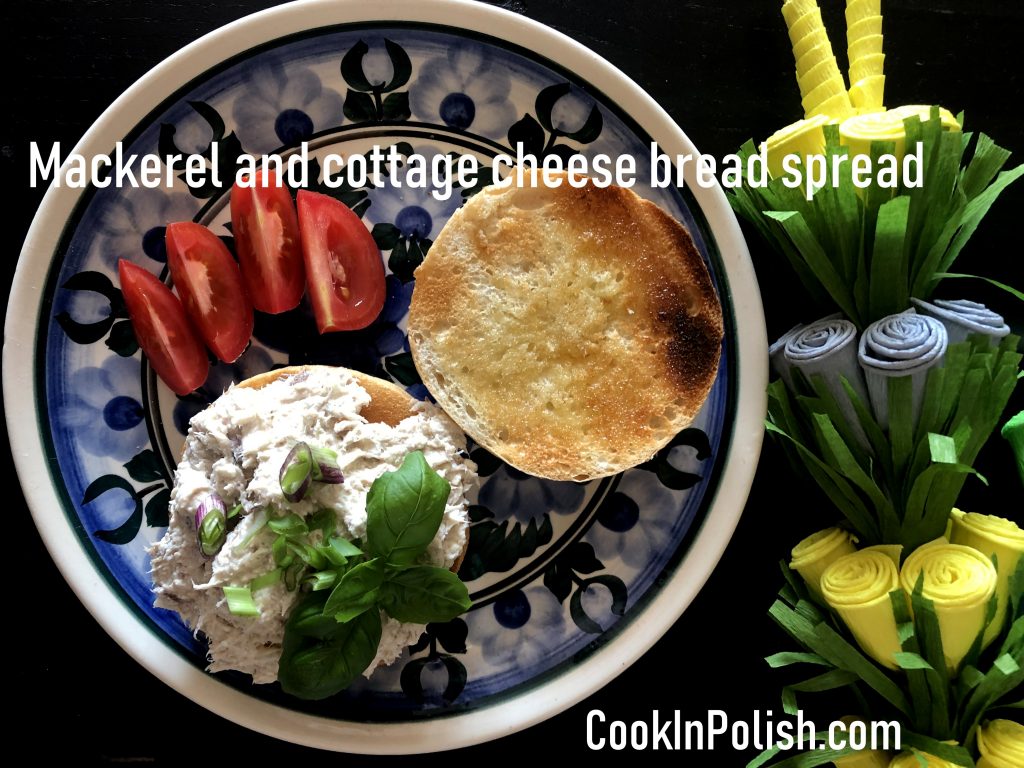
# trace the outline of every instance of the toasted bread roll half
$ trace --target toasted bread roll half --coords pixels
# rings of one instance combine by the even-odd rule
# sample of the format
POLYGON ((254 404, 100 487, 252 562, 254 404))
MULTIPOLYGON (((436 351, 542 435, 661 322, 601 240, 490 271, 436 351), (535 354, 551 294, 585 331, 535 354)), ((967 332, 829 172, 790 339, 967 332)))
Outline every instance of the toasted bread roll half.
MULTIPOLYGON (((359 412, 367 421, 373 423, 384 423, 393 427, 410 415, 417 401, 402 388, 388 381, 355 370, 345 369, 370 396, 372 400, 359 412)), ((282 377, 298 375, 313 369, 327 366, 318 366, 305 365, 286 367, 255 375, 235 385, 246 388, 260 388, 282 377)), ((450 570, 456 574, 464 559, 468 545, 468 535, 461 551, 450 570)))
POLYGON ((660 207, 621 187, 571 187, 564 175, 548 175, 547 181, 524 187, 486 187, 451 217, 417 271, 408 324, 412 355, 425 384, 438 403, 474 440, 519 470, 548 479, 582 481, 614 474, 647 460, 694 420, 717 375, 723 330, 721 307, 706 267, 687 230, 660 207))

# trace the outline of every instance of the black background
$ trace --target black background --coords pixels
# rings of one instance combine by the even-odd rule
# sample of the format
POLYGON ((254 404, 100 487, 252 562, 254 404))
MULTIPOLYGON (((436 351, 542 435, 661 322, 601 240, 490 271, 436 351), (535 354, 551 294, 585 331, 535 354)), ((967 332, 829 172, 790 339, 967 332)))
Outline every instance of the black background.
MULTIPOLYGON (((341 760, 252 733, 205 711, 146 673, 99 628, 63 581, 38 537, 17 485, 11 480, 4 509, 7 552, 17 554, 6 575, 7 667, 3 689, 15 715, 5 723, 9 750, 35 744, 39 758, 63 756, 78 763, 276 760, 341 760)), ((778 586, 776 563, 801 536, 833 522, 837 515, 787 470, 774 445, 767 444, 752 493, 738 531, 713 576, 683 617, 642 659, 594 696, 543 724, 501 740, 433 759, 452 763, 493 759, 536 760, 557 754, 586 759, 585 715, 597 707, 614 719, 650 718, 651 709, 681 710, 684 718, 704 718, 709 709, 725 709, 733 719, 749 718, 754 709, 779 711, 779 688, 790 677, 767 669, 763 655, 792 647, 765 614, 778 586)), ((276 3, 259 1, 177 2, 169 0, 116 0, 8 2, 2 10, 4 107, 0 123, 3 277, 10 281, 23 240, 44 190, 28 188, 28 142, 74 144, 107 106, 141 75, 184 45, 226 23, 276 3)), ((779 0, 595 2, 512 2, 503 5, 560 30, 618 66, 669 111, 701 151, 720 157, 750 137, 760 139, 802 115, 779 0)), ((885 0, 886 104, 935 103, 966 112, 968 129, 980 129, 1024 157, 1024 71, 1019 54, 1024 38, 1022 5, 1008 0, 885 0)), ((1024 286, 1024 253, 1020 237, 1024 182, 1006 191, 959 260, 957 268, 1024 286)), ((960 506, 1021 518, 1020 489, 1005 442, 993 438, 977 463, 992 487, 968 480, 960 506)), ((771 338, 806 316, 795 280, 751 230, 745 228, 764 297, 771 338)), ((1016 333, 1022 333, 1024 306, 980 283, 946 283, 939 295, 977 297, 1006 314, 1016 333)), ((726 750, 708 754, 645 753, 643 760, 668 759, 685 766, 739 766, 749 757, 726 750)), ((843 703, 803 698, 810 715, 821 721, 843 714, 843 703)), ((821 0, 834 41, 843 39, 842 1, 821 0)))

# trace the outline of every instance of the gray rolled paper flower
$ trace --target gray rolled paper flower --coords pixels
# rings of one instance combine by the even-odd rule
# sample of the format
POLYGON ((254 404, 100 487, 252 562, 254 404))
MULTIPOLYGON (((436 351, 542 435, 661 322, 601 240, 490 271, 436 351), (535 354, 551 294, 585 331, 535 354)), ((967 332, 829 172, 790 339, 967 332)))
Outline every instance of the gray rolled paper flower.
POLYGON ((769 362, 772 371, 783 380, 787 388, 793 390, 793 382, 790 373, 790 366, 785 359, 785 348, 790 339, 797 335, 804 326, 802 325, 796 325, 784 334, 775 342, 769 346, 769 362))
POLYGON ((867 440, 861 432, 855 410, 842 384, 842 378, 846 379, 862 402, 868 404, 868 397, 858 359, 856 325, 844 318, 828 317, 810 324, 789 336, 783 352, 785 362, 788 367, 798 369, 809 379, 815 375, 820 375, 846 417, 846 422, 853 427, 861 443, 867 445, 867 440))
POLYGON ((964 342, 969 334, 983 334, 989 337, 993 346, 1010 332, 1010 328, 1004 321, 1003 317, 988 309, 985 305, 969 300, 951 300, 937 299, 930 303, 919 299, 911 299, 919 313, 927 315, 940 321, 946 328, 950 343, 964 342))
MULTIPOLYGON (((771 370, 784 381, 788 389, 795 390, 791 374, 793 364, 786 358, 785 351, 788 342, 809 326, 802 324, 798 324, 785 333, 775 342, 769 346, 769 359, 771 370)), ((843 318, 842 313, 834 313, 823 318, 810 325, 843 318)))
POLYGON ((860 337, 859 360, 864 372, 871 404, 877 420, 884 429, 889 424, 888 401, 888 379, 897 377, 911 376, 912 392, 913 424, 917 423, 928 371, 942 364, 948 343, 948 334, 942 323, 931 317, 910 311, 886 317, 868 326, 860 337))

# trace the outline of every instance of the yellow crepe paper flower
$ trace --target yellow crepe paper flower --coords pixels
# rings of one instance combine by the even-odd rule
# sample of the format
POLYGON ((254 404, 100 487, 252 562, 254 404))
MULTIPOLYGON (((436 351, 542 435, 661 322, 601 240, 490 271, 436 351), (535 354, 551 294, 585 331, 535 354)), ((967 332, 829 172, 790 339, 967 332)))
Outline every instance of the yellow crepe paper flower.
POLYGON ((1009 596, 1009 580, 1024 552, 1024 531, 1013 521, 993 515, 974 513, 967 513, 955 508, 951 514, 949 539, 953 543, 972 547, 990 559, 996 557, 997 582, 996 589, 998 604, 996 614, 985 635, 984 646, 990 644, 1000 633, 1005 619, 1009 596))
POLYGON ((822 127, 831 122, 827 116, 819 115, 812 118, 800 120, 775 132, 763 143, 762 150, 766 155, 768 171, 772 178, 777 178, 783 175, 783 158, 787 155, 794 154, 800 156, 805 164, 807 155, 824 154, 825 142, 822 127))
POLYGON ((918 547, 905 561, 900 574, 900 583, 908 595, 912 594, 920 574, 924 575, 922 595, 933 603, 938 620, 944 656, 949 670, 954 671, 967 653, 983 626, 989 602, 995 593, 997 574, 989 559, 976 549, 940 540, 918 547))
POLYGON ((890 764, 890 757, 887 753, 876 750, 863 750, 834 760, 834 765, 838 768, 887 768, 890 764))
POLYGON ((1024 765, 1024 725, 1006 719, 998 719, 989 722, 979 729, 977 737, 978 748, 981 755, 976 768, 1019 768, 1024 765))
POLYGON ((879 663, 891 669, 898 668, 893 656, 901 647, 889 593, 899 588, 898 562, 902 546, 876 545, 838 558, 822 574, 820 584, 824 599, 840 616, 864 652, 879 663))
MULTIPOLYGON (((906 135, 904 121, 909 118, 916 115, 923 121, 929 119, 931 107, 924 105, 910 105, 891 109, 883 112, 872 112, 856 115, 845 120, 839 125, 840 143, 848 147, 851 155, 870 155, 872 141, 887 141, 895 143, 894 154, 898 162, 902 160, 905 150, 906 135)), ((942 125, 945 130, 960 131, 960 126, 955 117, 946 109, 940 107, 939 114, 942 125)))
POLYGON ((923 768, 924 765, 928 768, 962 768, 959 765, 923 752, 914 751, 901 753, 890 762, 889 768, 923 768), (920 761, 921 759, 925 761, 923 765, 920 761))
POLYGON ((798 572, 812 592, 821 599, 820 579, 825 570, 838 558, 855 552, 855 537, 847 531, 836 527, 832 527, 815 533, 805 538, 792 549, 789 567, 798 572))

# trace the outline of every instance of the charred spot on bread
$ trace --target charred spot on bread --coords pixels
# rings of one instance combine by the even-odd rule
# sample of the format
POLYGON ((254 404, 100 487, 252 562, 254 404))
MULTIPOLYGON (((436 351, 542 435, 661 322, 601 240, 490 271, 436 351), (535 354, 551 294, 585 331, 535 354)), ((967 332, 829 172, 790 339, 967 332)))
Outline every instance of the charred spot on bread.
POLYGON ((564 182, 558 187, 484 189, 451 218, 419 268, 409 316, 410 347, 427 389, 456 422, 482 446, 524 472, 558 480, 584 480, 613 474, 647 459, 694 419, 716 377, 722 337, 721 309, 706 266, 685 227, 654 204, 623 188, 573 187, 564 182))

